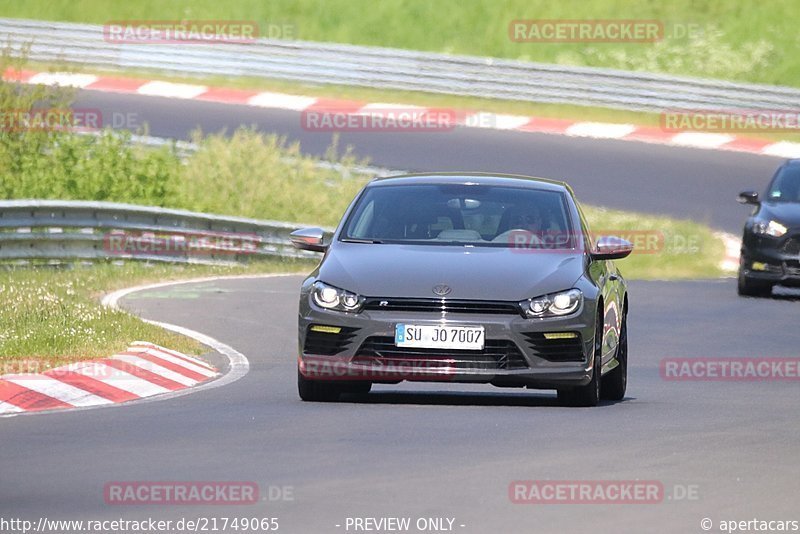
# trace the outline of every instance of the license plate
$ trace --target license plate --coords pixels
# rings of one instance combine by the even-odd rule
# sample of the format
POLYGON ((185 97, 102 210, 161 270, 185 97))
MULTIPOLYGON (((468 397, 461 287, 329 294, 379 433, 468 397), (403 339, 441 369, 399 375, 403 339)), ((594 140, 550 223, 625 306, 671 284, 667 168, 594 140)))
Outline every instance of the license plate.
POLYGON ((484 326, 460 326, 426 325, 397 324, 395 334, 395 346, 401 347, 436 348, 447 349, 480 350, 484 349, 484 326))

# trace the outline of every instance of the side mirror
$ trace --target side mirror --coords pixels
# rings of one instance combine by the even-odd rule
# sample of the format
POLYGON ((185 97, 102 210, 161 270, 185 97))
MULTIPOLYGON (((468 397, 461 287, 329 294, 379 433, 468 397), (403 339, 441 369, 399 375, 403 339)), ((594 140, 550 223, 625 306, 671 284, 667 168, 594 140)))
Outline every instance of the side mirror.
POLYGON ((739 194, 737 201, 742 204, 759 204, 759 194, 754 191, 744 191, 739 194))
POLYGON ((324 235, 324 231, 320 228, 306 228, 304 229, 299 229, 291 233, 289 237, 293 246, 298 249, 316 252, 325 252, 329 246, 323 243, 324 235))
POLYGON ((626 240, 615 236, 603 236, 598 238, 594 250, 591 254, 592 259, 599 260, 610 260, 626 258, 633 250, 633 244, 626 240))

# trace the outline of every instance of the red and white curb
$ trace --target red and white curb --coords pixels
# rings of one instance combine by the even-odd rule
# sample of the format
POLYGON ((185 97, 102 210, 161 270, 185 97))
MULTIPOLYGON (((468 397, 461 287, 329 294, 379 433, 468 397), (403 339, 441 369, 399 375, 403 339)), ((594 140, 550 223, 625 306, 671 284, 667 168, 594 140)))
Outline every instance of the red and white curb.
POLYGON ((739 265, 741 244, 741 240, 735 236, 731 234, 723 232, 717 232, 713 235, 723 242, 725 249, 725 257, 719 266, 722 270, 728 273, 737 272, 739 265))
POLYGON ((134 342, 127 350, 107 358, 75 363, 51 369, 43 373, 9 374, 0 376, 0 414, 62 409, 105 405, 126 402, 189 388, 217 377, 219 373, 216 368, 199 359, 146 342, 134 342))
POLYGON ((369 114, 370 110, 413 109, 423 114, 430 112, 444 112, 459 117, 458 124, 464 127, 514 131, 643 142, 683 147, 734 151, 787 158, 800 157, 800 143, 741 137, 729 134, 688 131, 675 133, 654 127, 525 116, 500 114, 479 111, 421 107, 404 104, 384 104, 277 93, 151 80, 101 76, 77 73, 55 73, 8 69, 3 75, 3 79, 22 83, 66 86, 90 90, 196 100, 285 110, 345 114, 369 114))
MULTIPOLYGON (((247 357, 230 346, 212 337, 197 331, 173 324, 145 319, 140 320, 191 338, 215 351, 227 359, 227 372, 221 375, 214 369, 215 378, 202 381, 196 381, 194 385, 171 390, 163 385, 167 382, 156 382, 154 386, 161 386, 162 390, 149 396, 141 395, 129 401, 137 404, 161 401, 229 385, 247 375, 250 367, 247 357)), ((78 394, 71 397, 75 402, 64 402, 67 406, 48 408, 41 408, 37 411, 24 408, 15 403, 0 399, 0 418, 49 413, 56 411, 78 411, 127 405, 127 401, 105 402, 90 404, 77 400, 83 396, 90 399, 87 395, 102 396, 90 390, 72 385, 79 389, 78 394)), ((143 285, 122 289, 106 295, 101 301, 104 306, 120 310, 119 300, 130 294, 141 291, 155 290, 175 285, 199 283, 230 279, 261 278, 297 275, 295 273, 283 274, 237 275, 208 277, 143 285)), ((133 355, 126 355, 141 358, 143 353, 154 349, 174 357, 178 354, 150 343, 133 344, 133 355)), ((86 365, 100 363, 109 364, 102 360, 70 364, 79 369, 86 365)), ((47 373, 58 375, 61 371, 52 370, 37 376, 45 376, 46 381, 54 378, 47 373)), ((138 383, 143 393, 146 388, 152 390, 157 388, 144 384, 138 383)), ((203 362, 209 370, 215 368, 203 362)), ((8 375, 3 375, 0 379, 5 380, 8 375)), ((34 393, 42 394, 42 392, 34 389, 34 393)), ((65 372, 75 372, 71 369, 65 372)), ((116 388, 124 391, 123 387, 116 388)))

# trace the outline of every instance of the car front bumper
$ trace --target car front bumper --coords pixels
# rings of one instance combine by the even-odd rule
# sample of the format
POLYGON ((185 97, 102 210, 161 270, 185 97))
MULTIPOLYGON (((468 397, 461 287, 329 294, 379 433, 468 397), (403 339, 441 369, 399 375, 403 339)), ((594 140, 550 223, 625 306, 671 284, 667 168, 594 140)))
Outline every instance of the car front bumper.
POLYGON ((748 278, 769 282, 780 285, 800 287, 800 253, 795 248, 794 240, 800 240, 800 236, 789 237, 781 239, 754 236, 746 234, 743 240, 741 266, 743 274, 748 278))
POLYGON ((472 383, 490 383, 503 387, 523 387, 547 389, 585 385, 591 380, 595 314, 593 303, 584 302, 581 310, 566 318, 526 319, 520 315, 444 314, 369 310, 354 314, 327 311, 308 304, 300 307, 298 371, 307 379, 324 381, 369 381, 379 383, 396 383, 400 381, 426 381, 472 383), (420 349, 407 353, 393 347, 395 328, 398 323, 422 325, 484 326, 486 346, 483 352, 460 350, 449 351, 420 349), (325 333, 309 331, 311 326, 330 331, 327 335, 341 337, 326 344, 325 333), (567 340, 559 336, 575 335, 567 340), (559 339, 545 339, 545 334, 559 339), (337 328, 342 330, 338 333, 330 333, 337 328))

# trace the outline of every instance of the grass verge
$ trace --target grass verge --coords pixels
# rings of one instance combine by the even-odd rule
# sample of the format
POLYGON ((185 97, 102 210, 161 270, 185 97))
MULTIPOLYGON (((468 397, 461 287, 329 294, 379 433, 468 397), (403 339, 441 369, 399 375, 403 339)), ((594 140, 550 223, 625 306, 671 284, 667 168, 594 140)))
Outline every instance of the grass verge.
POLYGON ((657 279, 691 279, 719 277, 723 275, 720 264, 725 255, 724 245, 707 226, 688 220, 681 220, 667 217, 588 206, 584 206, 584 211, 591 227, 596 234, 611 234, 623 237, 631 241, 635 246, 635 251, 627 258, 616 262, 626 278, 650 280, 657 279))
POLYGON ((44 370, 71 362, 108 356, 127 347, 133 340, 145 340, 191 354, 201 354, 205 349, 193 340, 148 324, 126 312, 106 308, 100 305, 101 296, 114 290, 141 284, 206 276, 305 271, 311 268, 310 262, 274 259, 237 267, 154 265, 131 263, 116 265, 107 263, 69 268, 52 268, 0 270, 0 375, 10 372, 44 370))
POLYGON ((550 63, 607 67, 776 84, 800 86, 800 58, 795 52, 798 46, 796 4, 793 0, 775 0, 771 2, 712 0, 674 0, 670 2, 632 2, 628 0, 563 0, 559 2, 544 0, 477 0, 469 1, 385 0, 379 3, 365 0, 270 0, 234 0, 222 3, 211 0, 177 0, 167 3, 155 0, 122 3, 93 0, 0 0, 0 11, 6 16, 95 23, 130 20, 239 20, 256 22, 264 33, 294 39, 372 45, 450 53, 520 59, 550 63), (519 42, 509 37, 509 23, 519 19, 558 20, 656 20, 665 26, 662 36, 655 42, 519 42))

